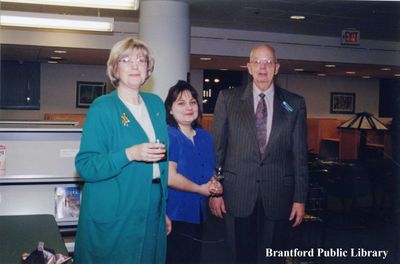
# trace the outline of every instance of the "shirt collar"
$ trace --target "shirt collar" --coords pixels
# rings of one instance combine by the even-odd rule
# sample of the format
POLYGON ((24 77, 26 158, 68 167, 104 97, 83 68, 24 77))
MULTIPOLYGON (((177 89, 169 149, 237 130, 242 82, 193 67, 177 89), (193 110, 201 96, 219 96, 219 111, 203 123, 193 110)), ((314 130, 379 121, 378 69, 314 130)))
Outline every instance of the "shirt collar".
POLYGON ((258 98, 259 94, 264 93, 266 96, 268 98, 272 96, 273 97, 275 89, 275 88, 274 84, 270 84, 272 85, 265 91, 262 91, 257 87, 255 83, 253 83, 253 96, 256 98, 258 98))

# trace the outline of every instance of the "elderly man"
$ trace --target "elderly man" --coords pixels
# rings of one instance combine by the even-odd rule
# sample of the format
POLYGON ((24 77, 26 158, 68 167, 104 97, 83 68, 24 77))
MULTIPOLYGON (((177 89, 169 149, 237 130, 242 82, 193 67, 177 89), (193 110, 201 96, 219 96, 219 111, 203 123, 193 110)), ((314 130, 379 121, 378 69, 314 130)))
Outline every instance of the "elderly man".
POLYGON ((225 170, 224 191, 224 197, 210 199, 210 209, 214 215, 225 218, 227 226, 227 237, 229 244, 233 247, 237 262, 254 263, 259 262, 284 263, 284 259, 272 259, 265 256, 266 249, 282 250, 286 248, 285 242, 291 226, 298 226, 302 221, 304 215, 308 186, 306 119, 306 106, 302 97, 280 88, 274 85, 274 78, 278 74, 279 68, 274 49, 268 45, 262 44, 253 48, 250 54, 250 60, 247 65, 248 71, 254 80, 245 87, 225 90, 219 93, 214 115, 212 135, 215 143, 217 164, 225 170))

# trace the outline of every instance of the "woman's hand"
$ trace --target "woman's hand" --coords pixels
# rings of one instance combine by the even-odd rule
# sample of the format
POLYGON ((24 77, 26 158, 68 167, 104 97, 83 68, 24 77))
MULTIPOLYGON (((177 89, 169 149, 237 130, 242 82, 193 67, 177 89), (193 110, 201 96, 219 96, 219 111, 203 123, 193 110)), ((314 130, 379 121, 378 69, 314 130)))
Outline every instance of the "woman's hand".
POLYGON ((219 182, 213 178, 211 178, 207 183, 200 185, 199 184, 199 188, 197 192, 198 193, 201 195, 206 196, 218 196, 222 194, 223 192, 223 187, 220 182, 219 182))
POLYGON ((199 194, 203 196, 206 196, 207 197, 211 195, 209 188, 209 187, 211 180, 210 181, 201 185, 198 185, 198 189, 195 191, 199 194))
POLYGON ((168 216, 166 214, 166 234, 167 236, 171 233, 172 229, 172 222, 168 216))
POLYGON ((125 150, 127 156, 130 161, 134 161, 155 162, 159 161, 165 158, 166 149, 164 144, 158 143, 144 143, 140 144, 134 145, 125 150))
POLYGON ((213 177, 212 177, 210 181, 209 182, 209 191, 211 195, 217 196, 221 196, 223 193, 223 188, 222 184, 213 177))

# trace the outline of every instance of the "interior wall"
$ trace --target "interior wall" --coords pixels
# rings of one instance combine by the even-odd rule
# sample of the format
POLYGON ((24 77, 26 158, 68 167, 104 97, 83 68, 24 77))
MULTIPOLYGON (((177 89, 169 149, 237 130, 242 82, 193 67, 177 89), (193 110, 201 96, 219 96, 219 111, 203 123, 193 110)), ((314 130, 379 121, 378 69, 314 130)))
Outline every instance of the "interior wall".
MULTIPOLYGON (((319 77, 310 75, 288 74, 279 74, 278 77, 277 82, 281 87, 298 94, 302 95, 306 100, 308 117, 315 118, 324 118, 347 119, 351 117, 351 114, 330 114, 330 100, 331 92, 350 92, 356 94, 355 111, 356 112, 366 111, 372 113, 377 117, 379 113, 379 79, 368 79, 336 77, 319 77)), ((202 94, 203 78, 203 70, 191 70, 191 84, 202 94)))
MULTIPOLYGON (((191 54, 204 54, 234 56, 248 56, 248 51, 257 43, 266 42, 275 47, 279 57, 286 59, 339 62, 380 64, 385 65, 397 65, 399 60, 399 47, 398 42, 363 40, 357 48, 340 45, 339 38, 275 33, 195 27, 191 27, 191 54)), ((29 111, 23 110, 0 110, 0 119, 42 119, 45 112, 54 112, 85 113, 87 109, 75 108, 75 101, 76 81, 105 81, 105 66, 63 65, 51 65, 43 64, 41 74, 42 78, 41 89, 41 109, 29 111)), ((329 114, 330 92, 337 91, 356 92, 356 111, 367 111, 378 114, 378 103, 379 85, 377 80, 367 80, 348 78, 321 77, 292 75, 290 76, 280 76, 289 90, 297 91, 307 99, 309 116, 316 116, 338 118, 343 118, 339 115, 329 114)), ((0 43, 11 44, 85 48, 92 48, 109 49, 116 41, 128 36, 138 36, 138 23, 119 22, 115 24, 116 30, 111 34, 87 34, 70 32, 0 29, 0 43)), ((202 70, 196 70, 191 76, 192 83, 197 89, 202 89, 202 70)))
MULTIPOLYGON (((86 113, 88 108, 76 108, 76 82, 79 81, 102 82, 106 82, 108 79, 106 75, 106 66, 96 65, 85 65, 63 64, 53 64, 41 63, 41 77, 40 84, 41 88, 40 95, 40 110, 10 110, 0 109, 0 119, 5 120, 43 120, 44 116, 44 113, 86 113)), ((110 84, 107 84, 109 89, 110 84)))
POLYGON ((278 83, 292 92, 302 95, 305 99, 307 107, 308 117, 318 117, 342 119, 349 119, 353 114, 330 114, 330 100, 331 92, 338 92, 355 93, 355 112, 359 112, 366 111, 378 116, 379 112, 379 79, 370 79, 335 77, 322 77, 307 75, 292 74, 288 75, 278 75, 278 83))
MULTIPOLYGON (((5 120, 43 120, 44 113, 86 113, 88 108, 76 108, 76 81, 108 82, 105 66, 92 65, 50 64, 41 64, 41 106, 40 110, 0 110, 0 119, 5 120)), ((342 119, 348 118, 352 115, 330 114, 330 92, 352 92, 356 93, 356 112, 363 111, 368 111, 378 116, 379 108, 379 80, 375 79, 346 78, 338 77, 320 77, 308 75, 282 75, 278 75, 278 82, 281 86, 301 95, 305 97, 308 113, 308 117, 324 117, 342 119)), ((203 80, 203 70, 191 70, 191 83, 198 91, 200 95, 202 94, 203 80)), ((111 85, 107 82, 107 90, 112 90, 111 85)))
MULTIPOLYGON (((278 57, 282 59, 302 60, 335 62, 392 65, 398 65, 399 57, 399 42, 360 39, 360 44, 357 48, 340 44, 340 34, 336 37, 315 36, 255 31, 237 30, 217 28, 191 27, 190 54, 197 54, 221 55, 230 56, 248 56, 249 51, 258 43, 267 43, 273 46, 276 50, 278 57)), ((139 28, 138 23, 116 22, 114 34, 92 34, 77 32, 46 31, 23 29, 0 28, 0 44, 6 44, 84 48, 97 49, 110 49, 114 43, 128 36, 138 36, 139 28)))

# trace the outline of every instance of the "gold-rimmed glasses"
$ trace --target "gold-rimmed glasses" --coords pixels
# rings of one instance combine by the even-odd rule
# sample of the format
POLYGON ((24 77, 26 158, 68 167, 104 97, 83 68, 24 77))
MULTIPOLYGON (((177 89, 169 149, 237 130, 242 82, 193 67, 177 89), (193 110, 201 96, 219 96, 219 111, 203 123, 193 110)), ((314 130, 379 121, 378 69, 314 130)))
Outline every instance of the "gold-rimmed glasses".
POLYGON ((273 66, 276 62, 275 60, 268 58, 256 58, 249 63, 252 63, 254 65, 259 66, 263 64, 269 66, 273 66))
POLYGON ((137 57, 135 58, 126 56, 119 59, 119 62, 125 65, 133 64, 133 63, 137 65, 138 66, 147 66, 148 62, 148 60, 147 58, 143 56, 137 57))

